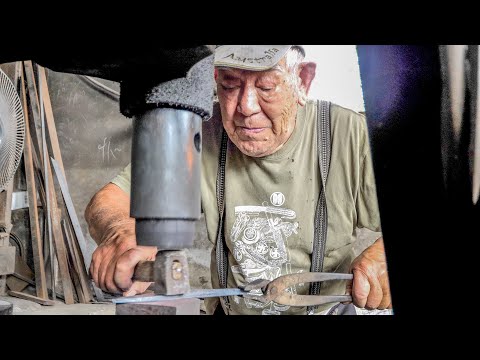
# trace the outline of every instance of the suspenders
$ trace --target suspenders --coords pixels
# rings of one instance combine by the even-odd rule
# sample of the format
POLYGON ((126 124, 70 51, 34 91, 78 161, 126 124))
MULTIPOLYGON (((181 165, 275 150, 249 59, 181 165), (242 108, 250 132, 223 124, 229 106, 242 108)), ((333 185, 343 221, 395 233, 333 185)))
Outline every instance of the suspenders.
MULTIPOLYGON (((321 186, 314 219, 314 240, 311 267, 311 272, 318 272, 322 270, 327 236, 328 217, 325 190, 329 169, 331 152, 330 119, 330 102, 324 101, 317 101, 317 149, 320 173, 321 175, 321 186)), ((217 230, 216 249, 216 257, 220 288, 227 288, 228 264, 228 249, 224 237, 225 209, 225 169, 228 139, 226 132, 223 129, 222 136, 216 185, 217 204, 219 216, 219 221, 217 230)), ((315 295, 319 294, 320 290, 320 283, 312 283, 310 287, 310 294, 315 295)), ((308 306, 307 313, 313 313, 316 306, 308 306)), ((230 307, 228 297, 223 297, 226 306, 230 307)))

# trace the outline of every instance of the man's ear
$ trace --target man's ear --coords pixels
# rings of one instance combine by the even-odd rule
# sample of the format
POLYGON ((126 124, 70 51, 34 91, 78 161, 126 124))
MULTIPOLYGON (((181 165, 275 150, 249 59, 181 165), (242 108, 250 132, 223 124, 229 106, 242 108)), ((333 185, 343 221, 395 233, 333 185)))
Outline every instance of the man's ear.
POLYGON ((301 82, 299 88, 299 99, 298 101, 301 106, 305 105, 310 88, 312 82, 315 77, 316 71, 316 64, 312 62, 304 62, 299 65, 299 75, 301 82))

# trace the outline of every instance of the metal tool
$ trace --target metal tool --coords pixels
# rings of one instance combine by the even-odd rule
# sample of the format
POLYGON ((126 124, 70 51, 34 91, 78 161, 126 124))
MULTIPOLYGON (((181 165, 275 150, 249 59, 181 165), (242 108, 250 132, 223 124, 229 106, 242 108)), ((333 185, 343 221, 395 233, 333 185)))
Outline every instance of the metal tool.
POLYGON ((244 287, 244 291, 250 291, 258 289, 262 289, 263 295, 257 296, 247 295, 251 298, 265 303, 272 301, 282 305, 299 306, 307 306, 318 305, 335 302, 343 302, 352 300, 351 296, 347 295, 334 295, 330 296, 322 295, 303 295, 293 294, 287 290, 292 286, 301 283, 307 283, 320 282, 334 280, 349 280, 353 279, 353 274, 333 273, 309 272, 304 273, 292 274, 281 276, 272 281, 266 280, 255 280, 244 287))
POLYGON ((191 298, 201 298, 231 296, 243 296, 266 303, 267 302, 273 301, 281 305, 298 306, 300 307, 314 305, 318 305, 335 302, 342 302, 353 301, 350 295, 301 295, 293 294, 288 291, 291 286, 301 283, 320 282, 334 280, 349 280, 353 279, 353 274, 335 273, 307 272, 305 273, 291 274, 280 276, 272 281, 264 279, 258 279, 242 287, 237 288, 217 289, 197 290, 181 295, 167 296, 159 295, 155 296, 143 295, 113 299, 112 302, 117 304, 137 302, 138 303, 191 298), (263 295, 257 294, 260 289, 263 295))

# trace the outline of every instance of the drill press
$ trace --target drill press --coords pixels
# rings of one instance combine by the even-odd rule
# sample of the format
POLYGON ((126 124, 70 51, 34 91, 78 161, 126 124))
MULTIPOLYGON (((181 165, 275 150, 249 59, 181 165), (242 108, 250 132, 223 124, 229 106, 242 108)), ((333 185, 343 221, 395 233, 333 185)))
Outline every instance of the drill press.
POLYGON ((141 277, 142 269, 148 271, 148 280, 155 280, 155 293, 166 295, 180 294, 190 291, 187 258, 182 249, 192 246, 195 232, 195 222, 200 216, 200 170, 202 121, 210 118, 212 113, 214 80, 213 73, 213 45, 164 46, 160 45, 147 51, 134 45, 127 51, 122 47, 113 47, 104 52, 95 54, 78 46, 60 54, 51 52, 49 48, 41 49, 27 46, 25 48, 12 50, 7 48, 0 57, 0 63, 29 59, 55 71, 93 76, 121 82, 120 110, 123 115, 134 118, 132 145, 132 163, 131 216, 136 218, 136 237, 138 245, 155 246, 160 250, 154 263, 144 263, 135 273, 141 277))

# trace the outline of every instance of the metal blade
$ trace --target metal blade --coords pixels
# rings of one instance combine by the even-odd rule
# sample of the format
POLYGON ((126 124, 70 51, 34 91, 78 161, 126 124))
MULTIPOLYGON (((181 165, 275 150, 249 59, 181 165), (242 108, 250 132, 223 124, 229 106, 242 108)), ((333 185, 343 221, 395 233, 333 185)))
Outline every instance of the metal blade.
POLYGON ((73 226, 74 231, 76 236, 84 259, 86 258, 86 241, 83 235, 81 228, 68 188, 67 182, 64 176, 62 171, 61 171, 57 162, 53 157, 50 157, 59 185, 64 199, 65 204, 73 226))
POLYGON ((190 298, 205 298, 214 297, 233 296, 235 295, 240 296, 247 295, 250 293, 237 288, 228 288, 226 289, 207 289, 195 290, 190 292, 186 294, 178 295, 156 295, 152 296, 146 295, 140 295, 129 297, 124 297, 113 299, 112 298, 112 302, 118 304, 127 303, 131 303, 152 302, 170 300, 190 298))

